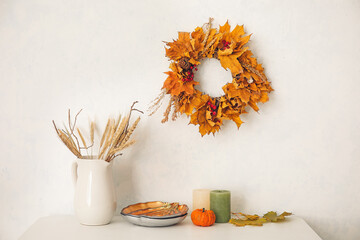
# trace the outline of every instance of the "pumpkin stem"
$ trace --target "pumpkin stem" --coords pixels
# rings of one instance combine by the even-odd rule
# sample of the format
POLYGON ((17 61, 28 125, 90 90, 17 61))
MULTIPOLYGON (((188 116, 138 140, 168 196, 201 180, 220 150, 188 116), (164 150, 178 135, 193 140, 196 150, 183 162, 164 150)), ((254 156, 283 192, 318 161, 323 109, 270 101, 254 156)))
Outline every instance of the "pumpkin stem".
POLYGON ((203 207, 202 212, 205 212, 205 208, 204 209, 203 207))

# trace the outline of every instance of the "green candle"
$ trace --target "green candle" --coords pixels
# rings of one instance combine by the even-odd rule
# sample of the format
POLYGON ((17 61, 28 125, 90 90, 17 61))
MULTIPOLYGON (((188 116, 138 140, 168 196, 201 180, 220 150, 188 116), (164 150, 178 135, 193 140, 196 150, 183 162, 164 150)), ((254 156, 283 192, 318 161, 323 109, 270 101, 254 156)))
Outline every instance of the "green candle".
POLYGON ((224 190, 214 190, 210 192, 210 209, 215 213, 216 217, 216 223, 227 223, 230 219, 230 191, 224 190))

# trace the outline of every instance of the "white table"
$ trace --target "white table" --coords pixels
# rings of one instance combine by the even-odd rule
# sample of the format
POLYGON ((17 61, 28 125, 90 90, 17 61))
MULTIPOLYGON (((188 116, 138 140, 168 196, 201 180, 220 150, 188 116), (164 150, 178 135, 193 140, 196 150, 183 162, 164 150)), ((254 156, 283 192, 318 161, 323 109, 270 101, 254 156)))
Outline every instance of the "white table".
POLYGON ((306 223, 303 219, 293 216, 289 217, 286 221, 279 223, 268 223, 261 227, 252 226, 240 227, 236 227, 229 223, 217 224, 210 227, 198 227, 193 225, 188 217, 180 224, 168 227, 143 227, 134 225, 127 222, 120 216, 115 216, 110 224, 103 226, 85 226, 78 223, 77 219, 73 216, 65 215, 59 216, 52 216, 41 218, 34 223, 20 238, 20 240, 101 240, 111 240, 154 239, 158 240, 167 239, 175 240, 194 239, 218 240, 235 239, 255 240, 257 239, 296 240, 322 240, 306 223))

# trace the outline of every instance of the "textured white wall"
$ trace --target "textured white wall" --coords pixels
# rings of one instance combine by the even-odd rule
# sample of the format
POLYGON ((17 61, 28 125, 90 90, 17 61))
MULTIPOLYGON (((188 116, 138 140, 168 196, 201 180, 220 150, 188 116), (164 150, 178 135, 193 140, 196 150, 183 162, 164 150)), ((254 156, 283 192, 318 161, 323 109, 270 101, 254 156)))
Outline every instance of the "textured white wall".
MULTIPOLYGON (((86 0, 81 1, 1 0, 0 5, 0 134, 0 239, 9 240, 15 239, 39 217, 54 214, 72 214, 73 189, 70 176, 70 165, 74 158, 57 138, 52 128, 51 120, 65 121, 67 109, 85 109, 78 121, 86 125, 89 117, 97 117, 98 122, 104 122, 108 115, 126 111, 132 101, 139 99, 142 110, 158 94, 164 80, 168 65, 162 41, 170 41, 177 36, 177 31, 190 31, 206 22, 209 16, 215 17, 215 25, 222 24, 229 18, 230 25, 245 24, 246 33, 253 33, 250 47, 263 64, 275 90, 270 96, 270 101, 261 106, 260 115, 252 111, 242 119, 246 122, 238 131, 233 123, 227 122, 217 137, 208 136, 201 138, 195 126, 187 126, 188 120, 184 117, 164 125, 160 123, 163 108, 153 117, 144 116, 136 133, 138 144, 131 148, 115 164, 119 209, 132 202, 153 200, 180 201, 191 205, 191 190, 197 188, 222 188, 232 190, 233 210, 254 213, 263 213, 269 210, 290 211, 305 219, 322 238, 327 240, 360 238, 360 173, 359 81, 360 69, 360 4, 359 0, 337 1, 284 0, 268 1, 237 0, 227 1, 126 1, 108 0, 104 1, 86 0)), ((220 70, 207 67, 206 74, 220 70)))

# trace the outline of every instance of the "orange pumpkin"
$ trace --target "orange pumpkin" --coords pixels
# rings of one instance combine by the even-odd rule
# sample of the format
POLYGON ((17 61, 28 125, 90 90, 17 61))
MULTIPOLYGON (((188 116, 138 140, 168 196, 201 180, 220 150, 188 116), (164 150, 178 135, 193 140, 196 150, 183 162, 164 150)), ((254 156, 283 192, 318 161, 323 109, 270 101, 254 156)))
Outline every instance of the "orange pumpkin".
POLYGON ((214 225, 216 217, 213 211, 211 210, 205 210, 204 208, 202 209, 197 209, 193 211, 191 215, 191 219, 193 223, 194 224, 198 226, 204 226, 202 227, 214 225))

